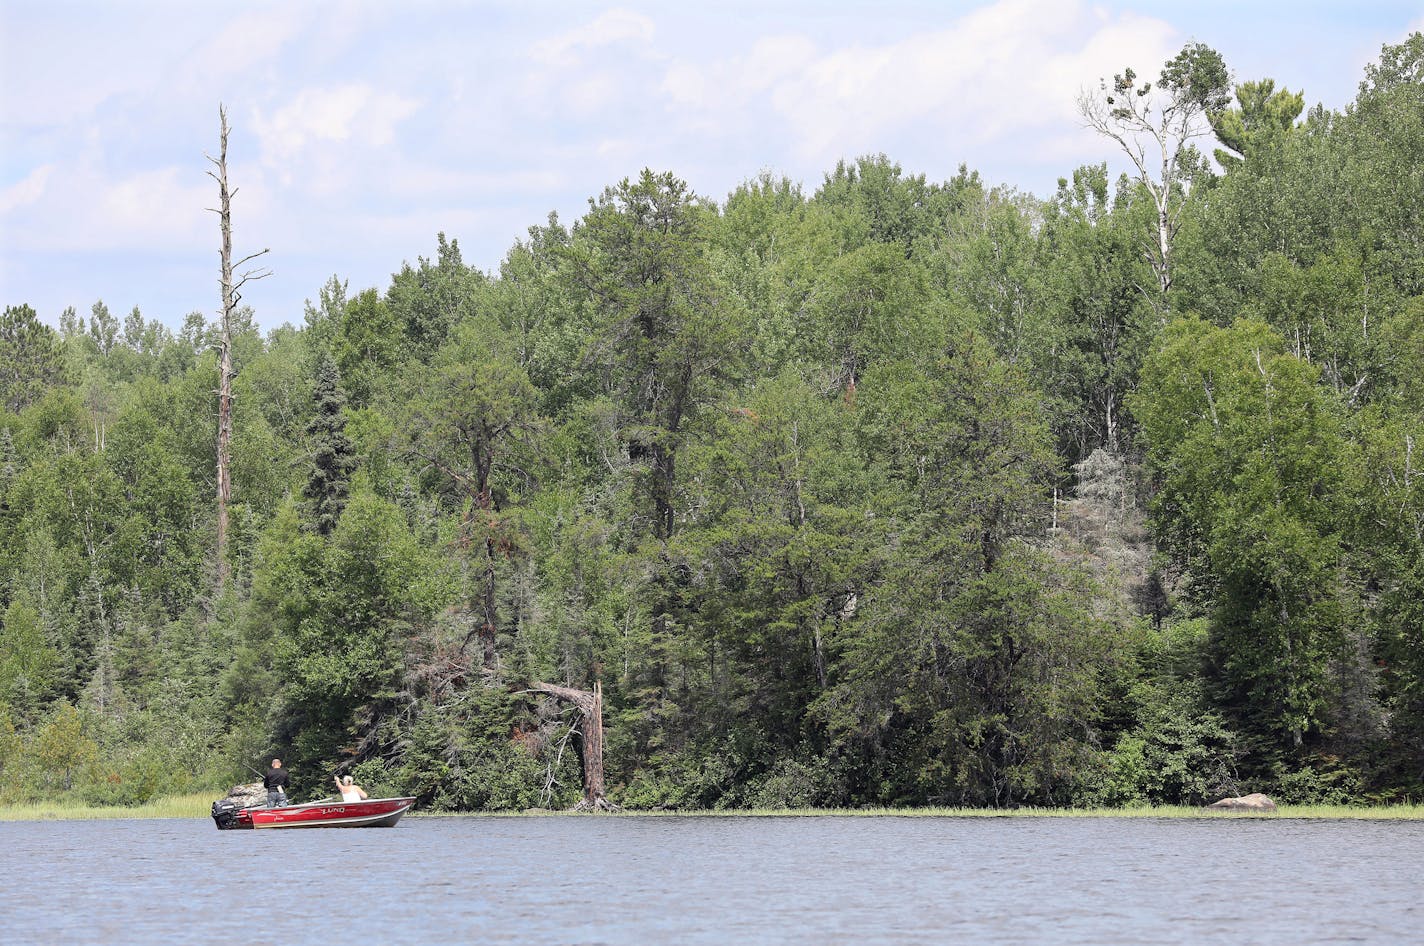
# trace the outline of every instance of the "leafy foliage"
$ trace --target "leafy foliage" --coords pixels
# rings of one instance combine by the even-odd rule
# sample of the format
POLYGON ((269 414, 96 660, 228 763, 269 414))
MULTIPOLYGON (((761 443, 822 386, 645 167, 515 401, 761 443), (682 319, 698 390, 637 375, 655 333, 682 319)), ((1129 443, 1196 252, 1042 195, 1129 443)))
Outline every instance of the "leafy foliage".
POLYGON ((49 328, 23 304, 0 316, 0 798, 62 793, 113 805, 234 781, 277 753, 293 771, 299 798, 327 794, 333 771, 350 772, 374 794, 411 793, 435 809, 562 808, 580 797, 580 732, 532 683, 603 688, 609 797, 638 808, 1194 803, 1259 788, 1287 801, 1396 800, 1424 789, 1424 186, 1424 37, 1384 48, 1346 110, 1300 112, 1303 96, 1268 78, 1236 85, 1212 48, 1190 43, 1150 83, 1126 69, 1083 100, 1084 113, 1136 170, 1113 181, 1104 163, 1073 169, 1046 198, 988 186, 967 168, 937 183, 878 154, 838 164, 814 191, 764 173, 715 204, 672 174, 647 170, 602 191, 579 220, 533 226, 492 274, 471 268, 446 236, 381 289, 328 280, 298 327, 258 333, 246 309, 237 318, 229 583, 212 596, 215 357, 200 313, 172 330, 134 310, 121 320, 101 301, 49 328), (1214 131, 1223 175, 1213 176, 1195 142, 1214 131))

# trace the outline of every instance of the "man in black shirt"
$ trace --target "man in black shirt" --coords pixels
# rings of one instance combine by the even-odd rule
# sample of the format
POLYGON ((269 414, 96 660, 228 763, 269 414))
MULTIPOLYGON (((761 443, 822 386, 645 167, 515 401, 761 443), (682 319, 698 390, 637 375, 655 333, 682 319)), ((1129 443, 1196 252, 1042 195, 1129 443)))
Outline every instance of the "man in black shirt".
POLYGON ((268 793, 267 808, 287 806, 288 802, 285 790, 289 780, 288 772, 282 768, 282 763, 280 759, 274 758, 262 781, 268 793))

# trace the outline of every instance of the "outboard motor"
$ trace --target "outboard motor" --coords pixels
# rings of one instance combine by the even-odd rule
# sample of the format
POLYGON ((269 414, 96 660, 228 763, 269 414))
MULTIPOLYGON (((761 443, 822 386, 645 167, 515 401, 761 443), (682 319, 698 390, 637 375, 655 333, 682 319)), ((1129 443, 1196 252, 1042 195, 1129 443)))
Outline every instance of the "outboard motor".
POLYGON ((244 824, 239 818, 238 813, 243 808, 236 800, 224 798, 213 803, 212 810, 212 816, 218 829, 223 830, 233 829, 250 826, 250 822, 244 824))

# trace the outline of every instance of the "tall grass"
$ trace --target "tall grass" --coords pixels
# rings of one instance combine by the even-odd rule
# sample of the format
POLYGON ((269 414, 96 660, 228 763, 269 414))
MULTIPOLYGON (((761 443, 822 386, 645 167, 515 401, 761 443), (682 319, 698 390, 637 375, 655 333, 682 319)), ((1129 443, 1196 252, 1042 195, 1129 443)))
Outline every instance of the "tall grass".
POLYGON ((0 805, 0 821, 70 820, 181 818, 205 817, 210 814, 212 802, 222 793, 203 792, 157 798, 138 806, 96 806, 77 801, 59 800, 4 805, 0 805))

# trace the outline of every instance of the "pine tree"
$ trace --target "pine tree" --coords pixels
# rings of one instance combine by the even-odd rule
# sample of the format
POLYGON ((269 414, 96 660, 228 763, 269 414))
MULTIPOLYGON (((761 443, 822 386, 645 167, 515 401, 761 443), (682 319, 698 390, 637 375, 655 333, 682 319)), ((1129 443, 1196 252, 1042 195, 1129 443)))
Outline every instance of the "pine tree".
POLYGON ((341 388, 339 372, 335 363, 329 356, 323 356, 318 367, 314 398, 316 413, 305 429, 310 441, 313 469, 304 493, 312 504, 312 520, 315 529, 322 535, 330 535, 336 526, 347 501, 349 479, 356 466, 353 445, 346 433, 345 396, 341 388))
POLYGON ((0 317, 0 409, 18 412, 40 399, 48 388, 64 382, 64 367, 55 332, 39 321, 35 311, 28 305, 6 306, 0 317))
POLYGON ((1214 151, 1218 163, 1227 171, 1237 168, 1251 151, 1281 137, 1293 128, 1303 109, 1304 92, 1291 93, 1287 88, 1276 89, 1274 80, 1268 78, 1257 82, 1246 82, 1236 86, 1235 93, 1239 107, 1224 110, 1208 117, 1217 139, 1226 147, 1214 151))
POLYGON ((4 497, 12 483, 21 470, 21 462, 14 443, 13 435, 9 427, 0 427, 0 509, 4 508, 4 497))

